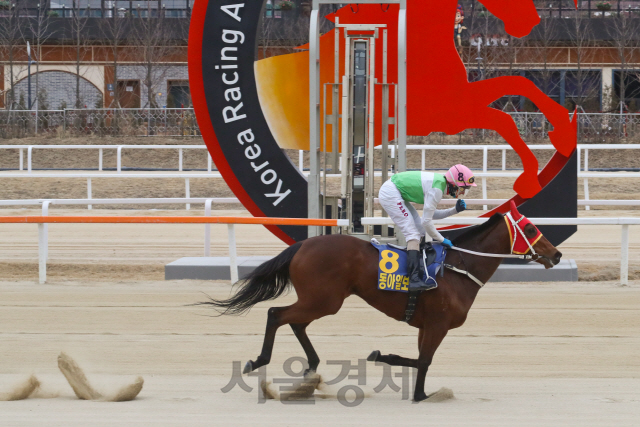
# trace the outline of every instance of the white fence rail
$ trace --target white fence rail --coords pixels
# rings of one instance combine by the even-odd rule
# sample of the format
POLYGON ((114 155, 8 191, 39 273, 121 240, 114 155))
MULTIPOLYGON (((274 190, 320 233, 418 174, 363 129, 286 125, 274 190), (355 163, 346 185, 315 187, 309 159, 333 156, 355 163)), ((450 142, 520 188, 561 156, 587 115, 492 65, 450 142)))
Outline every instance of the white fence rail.
MULTIPOLYGON (((189 178, 221 178, 221 176, 213 167, 211 156, 207 155, 207 173, 185 172, 183 166, 184 150, 207 150, 205 145, 26 145, 0 145, 0 150, 7 149, 19 150, 19 160, 18 171, 0 172, 0 178, 87 178, 87 197, 91 199, 91 178, 185 178, 185 197, 190 198, 190 187, 189 178), (79 172, 63 171, 35 172, 33 164, 33 150, 77 150, 98 149, 97 164, 98 172, 79 172), (152 172, 122 172, 122 154, 124 150, 143 150, 141 149, 166 150, 178 150, 177 171, 152 172), (116 171, 104 171, 103 166, 103 150, 116 150, 116 171), (25 151, 27 160, 25 173, 24 163, 25 151)), ((482 151, 482 170, 475 175, 482 180, 482 198, 488 201, 487 190, 487 178, 506 177, 517 177, 519 172, 506 172, 506 152, 513 149, 508 145, 408 145, 407 150, 421 150, 421 171, 426 169, 426 151, 443 150, 459 150, 482 151), (487 170, 489 151, 500 151, 502 156, 502 172, 487 170)), ((584 203, 580 203, 588 211, 592 205, 604 205, 601 203, 591 202, 589 194, 589 178, 640 178, 640 172, 589 172, 589 150, 631 150, 640 149, 640 144, 578 144, 578 178, 583 179, 584 203)), ((533 150, 555 150, 551 144, 533 144, 528 147, 533 150)), ((299 150, 298 167, 304 173, 303 151, 299 150)), ((627 206, 636 206, 635 200, 629 200, 627 206)), ((393 144, 390 148, 392 157, 396 154, 393 144)), ((327 174, 328 177, 338 177, 340 174, 327 174)), ((620 206, 624 205, 623 201, 617 201, 616 205, 620 206)), ((485 211, 491 202, 483 204, 485 211)), ((380 176, 382 172, 376 172, 375 176, 380 176)))
MULTIPOLYGON (((602 217, 600 218, 529 218, 530 221, 537 225, 621 225, 621 252, 620 275, 620 282, 626 286, 628 282, 629 256, 629 225, 640 225, 640 218, 627 217, 613 218, 602 217)), ((433 221, 438 225, 468 225, 481 224, 487 221, 487 218, 450 217, 442 220, 433 221)), ((393 221, 387 217, 363 217, 360 222, 364 225, 392 225, 393 221)))

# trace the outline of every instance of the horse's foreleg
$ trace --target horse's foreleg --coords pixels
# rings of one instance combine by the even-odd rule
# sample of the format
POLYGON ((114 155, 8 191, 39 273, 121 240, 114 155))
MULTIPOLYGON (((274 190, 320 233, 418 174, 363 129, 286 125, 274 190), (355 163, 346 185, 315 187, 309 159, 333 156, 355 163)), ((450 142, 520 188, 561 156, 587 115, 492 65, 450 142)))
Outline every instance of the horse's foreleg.
POLYGON ((468 118, 469 127, 488 128, 495 130, 511 145, 522 160, 524 171, 516 180, 513 187, 516 192, 524 198, 531 198, 541 190, 541 187, 538 180, 538 161, 521 137, 517 127, 510 115, 504 112, 487 107, 479 111, 472 117, 468 118))
POLYGON ((392 366, 403 366, 417 368, 418 366, 418 360, 416 359, 406 358, 395 354, 383 355, 379 351, 375 350, 369 355, 367 359, 369 361, 385 363, 392 366))
POLYGON ((414 401, 418 402, 427 399, 427 395, 424 390, 427 373, 435 352, 446 335, 448 330, 446 327, 438 327, 438 325, 432 325, 429 330, 420 329, 419 338, 419 357, 417 361, 417 373, 414 394, 414 401))
POLYGON ((577 126, 576 115, 571 121, 568 110, 550 98, 531 81, 521 76, 505 76, 484 80, 479 82, 471 83, 474 87, 474 93, 479 93, 487 97, 487 105, 504 95, 511 94, 516 94, 524 96, 533 102, 551 123, 555 127, 553 131, 549 132, 549 138, 556 149, 563 155, 567 157, 573 153, 577 143, 577 126))
POLYGON ((279 314, 289 307, 273 307, 268 310, 268 316, 264 340, 262 350, 258 358, 254 361, 251 360, 247 362, 242 373, 248 373, 263 366, 268 364, 270 361, 277 329, 282 325, 279 314))
POLYGON ((306 327, 311 323, 309 322, 305 323, 299 323, 290 325, 294 333, 304 350, 306 355, 309 366, 308 372, 315 372, 319 364, 320 360, 315 350, 306 333, 306 327))

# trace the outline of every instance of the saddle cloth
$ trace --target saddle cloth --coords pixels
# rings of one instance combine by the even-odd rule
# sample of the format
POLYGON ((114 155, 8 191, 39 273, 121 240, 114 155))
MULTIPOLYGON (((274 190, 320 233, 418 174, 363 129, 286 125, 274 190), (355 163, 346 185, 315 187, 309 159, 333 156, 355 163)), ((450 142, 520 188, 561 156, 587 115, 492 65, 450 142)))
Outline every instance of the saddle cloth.
MULTIPOLYGON (((390 244, 380 244, 376 241, 372 240, 372 245, 379 251, 378 274, 378 289, 387 291, 408 292, 409 278, 407 266, 407 257, 406 248, 390 244)), ((423 248, 423 262, 426 266, 427 273, 422 269, 422 278, 425 283, 433 283, 437 284, 435 277, 441 271, 441 267, 446 255, 446 249, 439 243, 425 244, 423 248)))

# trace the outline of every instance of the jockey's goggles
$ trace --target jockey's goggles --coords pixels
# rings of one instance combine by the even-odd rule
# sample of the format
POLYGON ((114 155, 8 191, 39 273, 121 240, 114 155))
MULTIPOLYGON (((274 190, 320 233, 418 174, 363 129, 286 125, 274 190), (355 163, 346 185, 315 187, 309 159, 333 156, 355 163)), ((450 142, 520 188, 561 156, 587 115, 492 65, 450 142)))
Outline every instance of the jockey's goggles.
POLYGON ((471 188, 472 187, 466 186, 464 187, 460 186, 456 186, 450 185, 450 195, 455 198, 465 198, 469 195, 471 188))

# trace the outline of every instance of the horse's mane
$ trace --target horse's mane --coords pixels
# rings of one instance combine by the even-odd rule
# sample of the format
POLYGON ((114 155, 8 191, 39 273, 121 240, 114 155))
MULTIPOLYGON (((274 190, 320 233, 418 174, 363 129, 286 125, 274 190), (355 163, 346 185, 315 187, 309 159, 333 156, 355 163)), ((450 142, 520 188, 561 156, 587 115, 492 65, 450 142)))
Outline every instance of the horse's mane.
POLYGON ((467 231, 454 239, 454 245, 465 242, 474 238, 482 234, 488 230, 492 228, 499 222, 503 220, 504 214, 496 213, 491 217, 486 222, 476 226, 472 227, 467 231))

